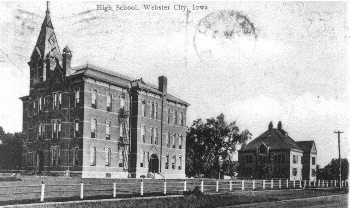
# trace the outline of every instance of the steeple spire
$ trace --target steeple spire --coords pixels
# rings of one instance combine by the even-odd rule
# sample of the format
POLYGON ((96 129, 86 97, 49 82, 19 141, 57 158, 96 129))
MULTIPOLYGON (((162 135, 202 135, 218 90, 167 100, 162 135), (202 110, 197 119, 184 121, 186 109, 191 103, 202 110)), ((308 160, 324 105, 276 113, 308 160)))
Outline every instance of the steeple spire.
POLYGON ((47 8, 46 13, 50 13, 49 8, 49 1, 47 1, 47 8))

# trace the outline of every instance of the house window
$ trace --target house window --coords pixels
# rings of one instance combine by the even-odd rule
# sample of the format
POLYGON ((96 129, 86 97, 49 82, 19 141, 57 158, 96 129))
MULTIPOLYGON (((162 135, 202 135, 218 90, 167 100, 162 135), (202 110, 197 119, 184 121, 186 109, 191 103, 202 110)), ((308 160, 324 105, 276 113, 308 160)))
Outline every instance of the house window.
POLYGON ((316 177, 316 170, 314 169, 312 169, 312 177, 316 177))
POLYGON ((41 97, 39 97, 39 105, 38 112, 42 111, 42 102, 43 98, 41 97))
POLYGON ((92 108, 97 108, 97 92, 98 91, 94 90, 92 92, 92 101, 91 99, 92 104, 92 108))
POLYGON ((96 138, 97 137, 96 133, 98 132, 96 130, 97 126, 97 120, 95 119, 91 119, 91 138, 96 138))
POLYGON ((182 168, 182 156, 180 154, 179 159, 179 163, 178 170, 181 170, 182 168))
POLYGON ((95 166, 96 164, 96 147, 90 146, 90 166, 95 166))
POLYGON ((315 157, 312 157, 312 165, 315 165, 315 157))
POLYGON ((45 131, 45 125, 43 124, 39 124, 38 127, 38 133, 39 139, 44 139, 45 131))
POLYGON ((165 169, 169 169, 169 155, 167 155, 166 158, 165 169))
POLYGON ((144 151, 141 152, 140 163, 140 167, 144 167, 145 153, 144 151))
POLYGON ((170 134, 171 133, 167 132, 166 137, 166 146, 169 147, 170 147, 170 134))
POLYGON ((121 97, 120 102, 120 108, 124 109, 125 105, 125 94, 124 97, 121 97))
POLYGON ((154 130, 154 141, 157 146, 158 143, 158 130, 156 127, 154 130))
POLYGON ((123 167, 123 165, 124 157, 123 152, 120 148, 119 153, 119 158, 118 156, 119 160, 119 167, 123 167))
POLYGON ((81 91, 77 90, 75 92, 75 107, 79 106, 80 100, 80 92, 81 91))
POLYGON ((284 154, 282 156, 282 163, 285 163, 286 162, 286 158, 284 154))
POLYGON ((171 121, 170 117, 171 113, 171 109, 169 108, 168 107, 167 119, 167 123, 171 124, 170 123, 170 119, 171 121))
POLYGON ((174 154, 172 157, 172 169, 175 170, 175 165, 176 167, 175 163, 176 165, 176 157, 174 154))
POLYGON ((292 174, 293 176, 297 176, 298 173, 297 168, 293 168, 292 170, 292 174))
POLYGON ((266 147, 262 144, 259 149, 259 153, 262 154, 266 154, 266 147))
POLYGON ((150 116, 152 118, 154 118, 154 104, 155 103, 151 102, 150 116))
POLYGON ((62 106, 62 93, 60 92, 56 93, 58 94, 58 106, 56 107, 61 108, 62 106))
MULTIPOLYGON (((54 110, 56 106, 57 108, 57 93, 53 93, 53 108, 54 110)), ((34 107, 35 109, 35 104, 34 107)))
POLYGON ((184 126, 183 117, 183 113, 181 111, 179 119, 180 121, 180 125, 183 126, 184 126))
POLYGON ((172 147, 173 148, 175 148, 175 146, 176 134, 173 134, 172 147))
POLYGON ((293 155, 293 163, 297 163, 298 162, 297 157, 297 155, 293 155))
POLYGON ((78 137, 79 135, 78 136, 79 132, 79 121, 80 120, 76 119, 74 121, 74 137, 78 137))
POLYGON ((282 155, 278 155, 278 163, 281 163, 282 161, 282 155))
POLYGON ((142 142, 145 143, 146 142, 146 138, 145 131, 146 133, 146 128, 147 127, 143 126, 141 128, 141 134, 142 142))
POLYGON ((106 122, 106 140, 110 140, 110 122, 106 122))
POLYGON ((154 136, 154 128, 151 128, 150 131, 150 143, 153 144, 154 140, 153 142, 154 136))
POLYGON ((111 112, 112 108, 112 96, 113 95, 109 94, 107 96, 107 109, 105 109, 109 112, 111 112))
POLYGON ((142 101, 141 106, 141 115, 144 117, 146 117, 146 102, 144 101, 142 101))
POLYGON ((174 111, 173 124, 175 124, 176 126, 177 122, 177 112, 175 109, 174 111))
POLYGON ((158 104, 155 104, 155 119, 158 119, 158 104))
POLYGON ((111 158, 111 150, 108 148, 106 148, 105 151, 105 166, 110 166, 111 158))
POLYGON ((41 125, 40 123, 38 126, 38 139, 41 139, 42 132, 41 125))
POLYGON ((120 141, 123 141, 124 135, 124 126, 125 125, 121 124, 120 125, 119 133, 120 141))
POLYGON ((179 149, 182 149, 182 141, 183 143, 182 139, 183 141, 183 137, 181 134, 179 137, 179 142, 178 146, 179 144, 179 149))
POLYGON ((57 138, 60 138, 61 134, 61 121, 57 121, 57 138))
POLYGON ((60 165, 60 151, 59 147, 51 147, 51 166, 56 167, 54 166, 60 165))
POLYGON ((78 147, 76 147, 74 148, 73 163, 75 164, 73 164, 76 168, 78 165, 78 151, 79 151, 78 147))
POLYGON ((52 120, 52 139, 56 139, 57 133, 57 127, 55 119, 53 122, 52 120))

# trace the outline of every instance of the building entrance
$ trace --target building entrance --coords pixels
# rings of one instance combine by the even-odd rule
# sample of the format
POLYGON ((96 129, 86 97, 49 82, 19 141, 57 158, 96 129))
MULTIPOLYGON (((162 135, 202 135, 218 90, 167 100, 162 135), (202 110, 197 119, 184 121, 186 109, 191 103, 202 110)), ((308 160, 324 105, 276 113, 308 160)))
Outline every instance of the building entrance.
POLYGON ((156 154, 152 154, 150 158, 149 167, 149 172, 155 173, 159 173, 159 160, 157 155, 156 154))

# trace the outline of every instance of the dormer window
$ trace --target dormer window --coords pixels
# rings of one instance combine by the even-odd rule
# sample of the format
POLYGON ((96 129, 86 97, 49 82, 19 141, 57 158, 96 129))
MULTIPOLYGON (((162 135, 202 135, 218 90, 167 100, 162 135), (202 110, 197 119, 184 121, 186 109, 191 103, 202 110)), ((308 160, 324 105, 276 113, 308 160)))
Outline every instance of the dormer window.
POLYGON ((267 154, 267 146, 266 148, 265 144, 262 143, 259 148, 259 154, 267 154))

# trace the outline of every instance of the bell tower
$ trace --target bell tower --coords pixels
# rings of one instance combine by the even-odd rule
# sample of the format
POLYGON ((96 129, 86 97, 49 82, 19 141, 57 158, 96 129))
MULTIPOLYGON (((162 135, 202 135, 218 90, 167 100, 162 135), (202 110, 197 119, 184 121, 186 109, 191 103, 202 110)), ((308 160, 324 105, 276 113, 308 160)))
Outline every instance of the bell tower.
POLYGON ((50 15, 49 6, 49 2, 47 2, 47 6, 46 15, 41 27, 41 29, 35 46, 30 59, 28 63, 30 68, 30 89, 33 89, 34 85, 38 83, 46 81, 50 77, 50 73, 55 69, 57 64, 62 64, 62 58, 55 34, 50 15))

